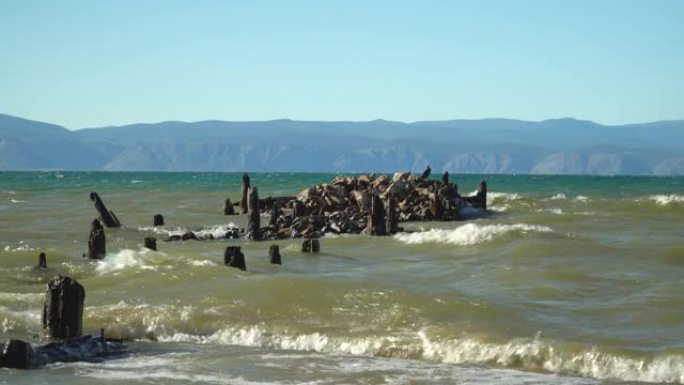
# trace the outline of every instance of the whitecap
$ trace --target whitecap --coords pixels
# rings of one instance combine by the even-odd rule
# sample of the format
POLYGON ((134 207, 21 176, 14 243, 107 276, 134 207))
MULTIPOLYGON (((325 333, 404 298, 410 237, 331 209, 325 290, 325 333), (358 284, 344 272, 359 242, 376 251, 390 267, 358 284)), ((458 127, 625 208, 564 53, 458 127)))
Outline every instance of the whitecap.
POLYGON ((559 193, 548 199, 553 200, 566 200, 567 198, 565 194, 563 193, 559 193))
POLYGON ((577 195, 574 199, 576 201, 581 202, 585 202, 589 201, 589 198, 585 196, 581 195, 577 195))
POLYGON ((660 195, 655 195, 649 196, 649 199, 653 201, 657 204, 661 206, 665 206, 673 204, 679 204, 684 203, 684 196, 675 194, 666 195, 662 194, 658 194, 660 195))
POLYGON ((10 202, 13 203, 17 204, 20 203, 24 203, 28 202, 24 200, 10 199, 10 202))
POLYGON ((218 224, 194 230, 184 227, 159 227, 145 226, 137 228, 140 231, 150 231, 155 233, 169 236, 182 235, 189 231, 193 231, 193 233, 199 237, 206 237, 211 234, 215 238, 221 238, 238 227, 235 223, 231 222, 227 224, 218 224))
POLYGON ((427 231, 412 233, 401 233, 394 236, 394 239, 407 244, 439 243, 466 246, 492 241, 499 237, 509 233, 519 233, 523 234, 532 232, 543 233, 548 233, 553 231, 551 228, 539 225, 516 224, 479 225, 470 223, 453 229, 432 229, 427 231))
POLYGON ((97 273, 102 274, 116 273, 125 270, 133 269, 136 270, 156 270, 155 267, 146 263, 144 256, 150 252, 150 250, 144 248, 140 250, 123 249, 116 253, 107 255, 106 258, 97 261, 97 265, 95 269, 97 273))

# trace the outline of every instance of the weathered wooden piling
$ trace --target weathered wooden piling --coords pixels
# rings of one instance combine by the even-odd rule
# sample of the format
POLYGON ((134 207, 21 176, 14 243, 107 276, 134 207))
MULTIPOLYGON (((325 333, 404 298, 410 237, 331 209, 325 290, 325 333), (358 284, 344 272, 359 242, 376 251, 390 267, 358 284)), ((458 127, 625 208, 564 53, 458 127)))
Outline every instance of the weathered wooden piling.
POLYGON ((293 203, 293 217, 295 218, 302 217, 307 215, 307 209, 306 207, 302 202, 298 200, 294 200, 293 203))
POLYGON ((368 215, 368 227, 370 235, 378 236, 382 236, 387 235, 386 220, 386 214, 384 205, 381 198, 378 194, 374 192, 371 197, 371 204, 370 211, 368 215))
POLYGON ((99 195, 95 192, 90 192, 90 198, 94 203, 97 211, 103 223, 106 227, 113 228, 120 227, 121 223, 116 216, 113 211, 107 209, 99 195))
POLYGON ((46 254, 43 252, 42 251, 39 255, 39 262, 37 266, 35 267, 42 269, 47 269, 46 254))
POLYGON ((320 252, 320 242, 318 239, 312 238, 308 238, 303 241, 302 246, 302 252, 311 252, 316 253, 320 252))
POLYGON ((389 234, 396 234, 398 231, 398 224, 399 218, 398 220, 397 204, 395 199, 390 196, 388 200, 387 207, 387 220, 386 229, 389 234))
POLYGON ((42 324, 45 336, 50 339, 64 339, 80 337, 82 333, 82 327, 83 305, 85 297, 85 290, 79 283, 71 278, 63 276, 59 276, 48 283, 42 316, 42 324))
POLYGON ((158 226, 164 226, 165 223, 163 215, 159 214, 155 214, 153 218, 153 226, 157 227, 158 226))
POLYGON ((243 182, 242 187, 242 197, 240 203, 240 205, 241 213, 244 214, 248 213, 248 194, 250 187, 250 179, 248 174, 244 173, 242 177, 243 182))
POLYGON ((234 207, 229 197, 225 200, 224 211, 224 215, 235 215, 234 207))
POLYGON ((282 211, 275 202, 271 207, 269 222, 270 223, 268 223, 270 227, 275 227, 277 224, 278 218, 282 215, 282 211))
POLYGON ((144 240, 144 247, 151 250, 157 250, 157 242, 156 238, 152 237, 145 237, 144 240))
POLYGON ((449 172, 447 171, 445 171, 442 176, 442 183, 445 184, 449 184, 449 172))
POLYGON ((479 185, 478 190, 476 197, 480 208, 486 210, 487 206, 487 185, 485 180, 481 181, 479 185))
POLYGON ((246 269, 245 255, 241 252, 241 247, 237 246, 228 246, 224 253, 224 264, 228 266, 234 267, 245 271, 246 269))
POLYGON ((102 225, 98 219, 94 219, 91 224, 90 234, 89 236, 87 257, 91 259, 103 259, 106 255, 106 241, 104 229, 102 225))
POLYGON ((248 198, 248 222, 246 238, 254 240, 261 240, 260 213, 258 193, 257 186, 250 188, 248 198))
POLYGON ((273 244, 269 247, 269 251, 270 263, 273 264, 281 264, 281 256, 279 251, 279 247, 277 244, 273 244))
POLYGON ((439 221, 443 220, 444 216, 444 206, 441 198, 438 193, 430 194, 431 201, 430 208, 430 213, 433 220, 439 221))
POLYGON ((0 368, 5 367, 15 369, 28 369, 30 365, 30 360, 33 353, 33 349, 29 343, 20 340, 12 339, 5 346, 0 357, 0 368))

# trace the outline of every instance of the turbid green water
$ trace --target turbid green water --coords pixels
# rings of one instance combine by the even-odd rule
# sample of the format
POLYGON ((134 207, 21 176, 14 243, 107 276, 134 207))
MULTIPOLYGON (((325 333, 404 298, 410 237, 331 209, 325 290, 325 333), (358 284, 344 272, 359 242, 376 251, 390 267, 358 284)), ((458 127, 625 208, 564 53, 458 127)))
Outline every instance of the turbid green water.
MULTIPOLYGON (((73 276, 86 288, 85 330, 107 329, 108 336, 130 340, 131 355, 102 363, 58 364, 30 371, 0 369, 0 383, 17 384, 167 383, 250 384, 278 383, 295 384, 381 383, 570 384, 653 382, 684 383, 684 178, 631 177, 488 176, 490 214, 485 218, 465 222, 405 224, 418 232, 391 237, 345 236, 323 238, 320 255, 301 254, 298 241, 280 241, 283 266, 268 264, 268 243, 222 241, 159 243, 159 253, 141 249, 144 236, 163 236, 206 226, 218 234, 232 223, 244 227, 245 216, 223 216, 223 200, 239 198, 240 174, 201 173, 46 173, 0 173, 0 339, 21 338, 37 342, 45 283, 58 274, 73 276), (108 256, 102 262, 83 259, 90 221, 97 216, 87 193, 97 191, 126 227, 106 230, 108 256), (226 245, 241 244, 247 260, 247 273, 222 265, 226 245), (49 272, 39 273, 32 270, 42 249, 48 254, 49 272), (168 226, 153 231, 152 218, 155 213, 163 213, 168 226)), ((315 183, 328 182, 334 174, 252 174, 261 195, 291 195, 315 183)), ((475 190, 480 176, 452 176, 463 193, 475 190)))

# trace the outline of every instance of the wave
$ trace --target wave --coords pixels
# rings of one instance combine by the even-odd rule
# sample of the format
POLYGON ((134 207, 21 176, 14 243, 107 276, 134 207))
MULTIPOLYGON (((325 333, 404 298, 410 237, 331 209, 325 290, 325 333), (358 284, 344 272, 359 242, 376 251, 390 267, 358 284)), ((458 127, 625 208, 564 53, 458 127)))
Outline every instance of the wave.
POLYGON ((148 263, 145 257, 153 251, 145 248, 139 250, 123 249, 116 253, 112 254, 107 254, 106 258, 97 261, 95 271, 101 275, 115 273, 125 270, 135 269, 136 270, 156 270, 156 267, 148 263))
POLYGON ((567 198, 567 196, 563 193, 559 193, 549 198, 551 200, 566 200, 567 198))
POLYGON ((206 237, 211 234, 215 238, 223 238, 227 233, 239 227, 235 223, 231 222, 227 224, 218 224, 198 229, 192 229, 184 227, 157 227, 147 226, 139 227, 137 231, 150 231, 156 234, 166 235, 167 236, 182 235, 192 230, 194 234, 201 238, 206 237))
POLYGON ((680 204, 684 203, 684 196, 675 194, 666 195, 662 195, 653 195, 648 197, 649 200, 653 201, 657 204, 661 206, 666 206, 674 204, 680 204))
POLYGON ((517 233, 524 234, 533 232, 542 233, 549 233, 554 231, 550 228, 545 226, 524 224, 508 224, 486 225, 479 225, 470 223, 453 229, 434 229, 414 233, 398 234, 393 237, 399 241, 408 244, 443 243, 464 246, 473 245, 492 241, 495 239, 510 233, 517 233))
POLYGON ((37 250, 36 248, 32 247, 23 241, 19 241, 19 242, 18 246, 13 247, 12 245, 7 245, 2 249, 6 252, 20 252, 33 251, 37 250))
POLYGON ((585 202, 589 201, 589 198, 587 196, 579 195, 575 197, 574 200, 580 202, 585 202))

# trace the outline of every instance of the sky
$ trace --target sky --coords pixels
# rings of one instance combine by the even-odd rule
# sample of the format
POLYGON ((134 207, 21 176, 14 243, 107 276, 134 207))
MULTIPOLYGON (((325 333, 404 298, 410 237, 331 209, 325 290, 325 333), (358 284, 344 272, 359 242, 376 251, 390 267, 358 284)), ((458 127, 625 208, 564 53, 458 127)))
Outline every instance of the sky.
POLYGON ((684 118, 684 0, 511 1, 173 1, 57 1, 3 0, 0 4, 0 113, 59 124, 71 129, 170 120, 265 120, 285 118, 307 120, 371 120, 379 118, 402 121, 495 118, 533 120, 572 117, 611 125, 684 118))

